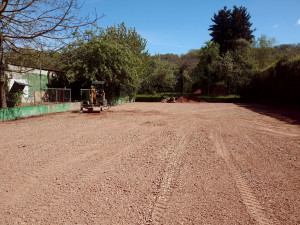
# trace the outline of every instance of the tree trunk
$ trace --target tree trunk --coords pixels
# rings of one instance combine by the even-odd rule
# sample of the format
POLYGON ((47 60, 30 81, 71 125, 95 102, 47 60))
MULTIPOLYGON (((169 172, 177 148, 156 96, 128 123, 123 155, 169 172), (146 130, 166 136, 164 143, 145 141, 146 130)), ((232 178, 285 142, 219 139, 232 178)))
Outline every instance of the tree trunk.
POLYGON ((5 89, 5 65, 4 56, 3 41, 3 37, 0 37, 0 108, 7 108, 6 98, 5 89))

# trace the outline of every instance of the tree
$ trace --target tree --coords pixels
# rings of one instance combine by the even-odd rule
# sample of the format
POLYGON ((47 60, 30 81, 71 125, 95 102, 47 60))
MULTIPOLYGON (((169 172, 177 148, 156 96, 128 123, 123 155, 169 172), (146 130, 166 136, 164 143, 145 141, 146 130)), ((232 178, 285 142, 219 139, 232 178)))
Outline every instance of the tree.
POLYGON ((136 55, 139 55, 146 52, 145 51, 147 42, 141 35, 136 32, 135 28, 130 27, 128 28, 126 27, 124 22, 121 23, 116 26, 108 27, 107 26, 106 30, 102 30, 102 31, 101 35, 103 39, 106 39, 113 40, 124 46, 128 46, 132 52, 136 55))
POLYGON ((96 15, 92 22, 89 17, 79 18, 76 16, 80 8, 76 0, 2 0, 0 4, 0 108, 7 108, 5 92, 5 70, 6 66, 5 61, 5 53, 11 50, 22 54, 22 49, 34 49, 57 48, 62 43, 67 41, 72 38, 75 30, 93 23, 98 19, 96 15))
POLYGON ((18 49, 22 51, 21 55, 20 52, 21 51, 17 52, 11 50, 5 52, 5 58, 6 63, 14 65, 21 65, 25 67, 36 68, 40 68, 40 63, 42 63, 43 70, 44 69, 53 70, 59 70, 62 66, 61 54, 60 51, 52 50, 51 49, 43 51, 39 51, 32 49, 27 48, 29 49, 18 49))
POLYGON ((207 94, 209 95, 211 85, 212 87, 216 81, 216 73, 214 67, 214 62, 220 58, 219 53, 219 45, 210 41, 206 41, 208 42, 205 42, 205 46, 201 48, 200 55, 199 60, 200 58, 200 60, 197 66, 192 73, 197 85, 202 88, 207 86, 207 94))
POLYGON ((263 69, 270 65, 271 64, 276 61, 277 56, 275 47, 276 39, 274 38, 269 38, 265 35, 261 35, 261 37, 257 38, 253 43, 253 51, 254 57, 257 63, 257 65, 259 69, 263 69))
POLYGON ((177 71, 176 65, 172 63, 162 60, 160 55, 156 55, 156 56, 149 57, 146 61, 145 65, 147 69, 145 74, 143 74, 141 86, 140 91, 144 93, 154 93, 172 91, 174 88, 176 83, 176 79, 175 74, 177 71))
POLYGON ((220 51, 221 55, 225 53, 229 50, 233 50, 235 46, 233 42, 239 39, 244 39, 251 42, 254 37, 253 34, 254 30, 251 29, 252 24, 250 21, 251 16, 250 15, 245 7, 239 7, 234 6, 232 11, 225 6, 224 9, 220 10, 218 14, 214 14, 213 18, 211 19, 214 24, 210 26, 209 31, 211 31, 210 35, 212 36, 212 41, 220 45, 220 51))
POLYGON ((70 82, 80 81, 86 87, 90 86, 91 81, 100 80, 105 80, 106 90, 108 96, 119 96, 123 94, 133 96, 139 87, 138 68, 139 63, 130 49, 114 41, 93 39, 86 43, 85 43, 78 48, 69 52, 70 62, 66 65, 65 69, 67 72, 66 74, 70 82))
POLYGON ((148 55, 148 53, 144 51, 146 41, 132 28, 126 28, 124 23, 117 26, 109 27, 104 30, 98 30, 99 33, 89 31, 84 34, 77 37, 77 41, 67 46, 63 52, 63 57, 65 61, 65 65, 64 69, 70 82, 81 82, 83 87, 87 87, 95 80, 104 80, 106 85, 105 89, 109 98, 113 96, 117 98, 121 96, 126 96, 133 97, 140 86, 145 69, 144 62, 148 55))
POLYGON ((239 39, 234 42, 235 44, 235 49, 232 51, 228 51, 221 57, 213 63, 214 70, 215 70, 219 77, 218 80, 222 82, 229 93, 235 94, 239 94, 241 90, 251 82, 251 78, 253 66, 254 62, 250 56, 251 52, 250 44, 247 40, 239 39))

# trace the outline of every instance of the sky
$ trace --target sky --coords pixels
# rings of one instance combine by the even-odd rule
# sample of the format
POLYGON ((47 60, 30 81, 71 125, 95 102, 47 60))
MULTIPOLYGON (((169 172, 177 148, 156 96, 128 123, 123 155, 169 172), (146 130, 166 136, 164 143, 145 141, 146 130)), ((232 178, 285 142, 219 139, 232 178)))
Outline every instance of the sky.
POLYGON ((85 4, 82 9, 83 14, 96 11, 99 16, 106 15, 98 21, 98 26, 104 28, 125 22, 126 27, 134 27, 139 34, 147 40, 147 48, 150 54, 162 54, 171 53, 180 55, 188 53, 189 50, 201 48, 205 42, 211 39, 208 29, 213 24, 211 20, 214 14, 226 6, 232 10, 233 5, 246 7, 251 16, 250 22, 253 23, 252 28, 257 30, 254 33, 255 37, 259 37, 263 34, 270 38, 275 38, 278 44, 295 44, 300 43, 300 0, 85 0, 85 4))

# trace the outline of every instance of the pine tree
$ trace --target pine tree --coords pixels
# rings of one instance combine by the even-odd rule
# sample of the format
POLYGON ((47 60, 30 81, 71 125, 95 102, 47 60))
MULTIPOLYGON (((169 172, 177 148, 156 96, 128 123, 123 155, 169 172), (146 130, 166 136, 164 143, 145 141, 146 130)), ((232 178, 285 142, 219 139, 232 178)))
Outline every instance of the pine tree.
POLYGON ((239 7, 234 6, 232 11, 225 6, 224 9, 220 10, 218 14, 214 14, 213 18, 211 20, 215 23, 209 27, 209 31, 211 31, 210 35, 212 36, 212 41, 220 45, 220 53, 225 54, 229 50, 234 50, 235 42, 239 39, 244 39, 252 43, 254 37, 253 32, 256 31, 251 29, 252 24, 250 21, 251 16, 250 15, 245 7, 239 7))

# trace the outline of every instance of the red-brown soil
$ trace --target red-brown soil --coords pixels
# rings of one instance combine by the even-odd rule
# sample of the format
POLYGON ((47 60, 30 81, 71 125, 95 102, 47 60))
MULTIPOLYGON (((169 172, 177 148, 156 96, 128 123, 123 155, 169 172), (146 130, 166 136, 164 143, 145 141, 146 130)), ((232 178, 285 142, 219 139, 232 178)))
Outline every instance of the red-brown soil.
POLYGON ((176 102, 181 103, 204 103, 204 101, 199 97, 195 95, 191 95, 187 96, 180 96, 177 100, 176 98, 176 102))
POLYGON ((218 104, 187 104, 133 103, 115 106, 104 114, 60 113, 27 119, 0 123, 0 224, 300 224, 300 124, 299 113, 252 105, 218 104))
POLYGON ((201 94, 201 89, 198 89, 194 91, 193 94, 201 94))

